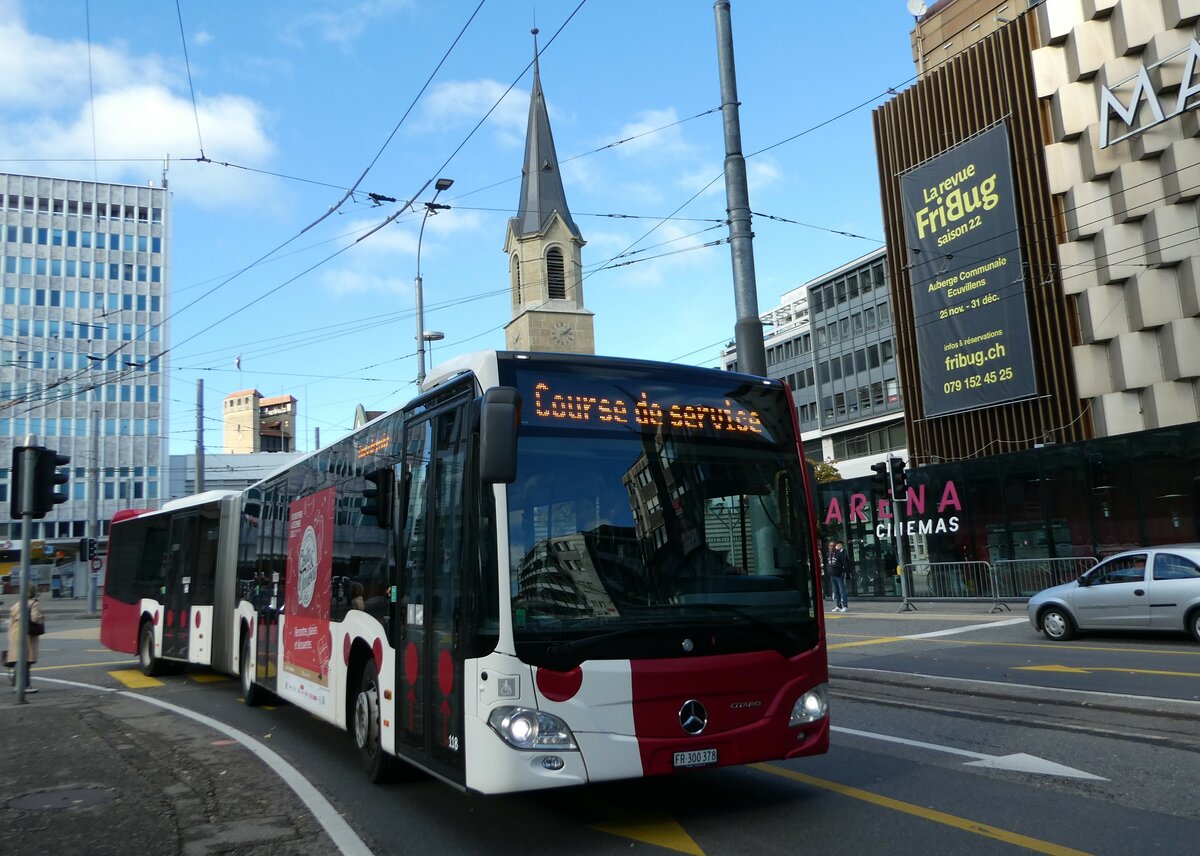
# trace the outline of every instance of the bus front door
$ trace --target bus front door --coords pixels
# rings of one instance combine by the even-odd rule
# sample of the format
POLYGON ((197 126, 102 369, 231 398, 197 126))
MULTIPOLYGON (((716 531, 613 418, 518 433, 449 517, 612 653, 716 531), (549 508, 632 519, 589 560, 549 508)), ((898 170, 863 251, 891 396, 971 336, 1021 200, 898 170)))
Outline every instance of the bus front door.
POLYGON ((402 634, 398 642, 397 752, 456 782, 465 782, 462 739, 464 690, 459 618, 464 558, 468 555, 465 477, 469 431, 467 401, 463 399, 407 424, 405 440, 405 480, 406 490, 404 548, 400 585, 402 634))
POLYGON ((192 588, 194 582, 198 540, 199 518, 195 513, 172 519, 167 549, 164 557, 165 569, 162 598, 163 606, 162 657, 187 661, 189 653, 189 623, 192 588))

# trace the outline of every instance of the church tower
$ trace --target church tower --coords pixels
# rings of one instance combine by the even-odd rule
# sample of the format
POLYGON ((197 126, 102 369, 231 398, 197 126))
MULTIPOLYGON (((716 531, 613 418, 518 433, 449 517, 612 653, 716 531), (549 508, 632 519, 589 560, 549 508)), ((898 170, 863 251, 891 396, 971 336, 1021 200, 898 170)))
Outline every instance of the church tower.
POLYGON ((504 248, 509 260, 512 319, 505 327, 506 347, 511 350, 595 353, 593 313, 584 307, 582 284, 581 248, 586 244, 568 209, 550 127, 537 60, 536 36, 539 31, 534 27, 534 72, 519 204, 516 216, 509 220, 504 248))

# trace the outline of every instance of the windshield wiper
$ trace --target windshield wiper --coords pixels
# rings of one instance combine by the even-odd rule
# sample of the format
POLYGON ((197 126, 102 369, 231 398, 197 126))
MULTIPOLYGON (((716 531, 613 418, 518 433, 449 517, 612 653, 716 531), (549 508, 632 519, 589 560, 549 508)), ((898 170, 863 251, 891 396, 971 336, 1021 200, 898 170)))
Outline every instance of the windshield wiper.
POLYGON ((645 625, 633 625, 567 640, 560 641, 549 644, 545 650, 546 655, 553 658, 564 657, 595 646, 613 639, 637 634, 645 631, 645 625))
POLYGON ((735 605, 720 603, 684 603, 670 605, 669 609, 706 609, 712 611, 732 614, 768 631, 785 645, 781 645, 775 649, 786 656, 793 656, 805 647, 804 642, 795 632, 785 627, 757 616, 735 605))

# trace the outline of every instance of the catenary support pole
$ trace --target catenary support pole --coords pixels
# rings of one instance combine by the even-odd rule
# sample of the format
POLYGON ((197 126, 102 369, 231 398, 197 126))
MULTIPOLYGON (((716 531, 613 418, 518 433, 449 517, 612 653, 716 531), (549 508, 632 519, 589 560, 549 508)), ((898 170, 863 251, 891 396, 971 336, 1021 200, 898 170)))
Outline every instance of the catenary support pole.
POLYGON ((729 0, 717 0, 714 4, 721 97, 726 155, 724 167, 736 314, 735 336, 738 370, 765 377, 767 371, 762 322, 759 316, 753 252, 751 220, 745 162, 742 151, 731 20, 729 0))
MULTIPOLYGON (((87 490, 88 498, 88 515, 86 523, 87 537, 97 544, 102 533, 102 529, 99 518, 100 462, 100 414, 98 410, 92 412, 89 482, 87 490)), ((93 616, 97 613, 97 574, 93 567, 97 557, 93 556, 89 560, 89 565, 86 570, 88 609, 89 614, 93 616)))
POLYGON ((195 493, 199 494, 205 491, 205 467, 203 433, 203 420, 204 416, 203 407, 204 382, 202 378, 197 382, 197 408, 195 464, 196 468, 195 477, 195 493))

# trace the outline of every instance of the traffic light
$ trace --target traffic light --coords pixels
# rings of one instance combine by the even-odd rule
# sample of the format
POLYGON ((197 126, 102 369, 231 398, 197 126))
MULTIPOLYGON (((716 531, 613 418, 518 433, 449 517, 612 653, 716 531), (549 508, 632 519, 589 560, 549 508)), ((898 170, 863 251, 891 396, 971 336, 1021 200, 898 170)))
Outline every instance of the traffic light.
POLYGON ((65 492, 59 493, 56 488, 69 482, 69 473, 59 472, 58 468, 67 466, 71 460, 69 456, 60 454, 54 450, 38 447, 35 465, 35 480, 33 517, 40 518, 52 511, 55 505, 67 502, 69 498, 65 492))
POLYGON ((907 485, 905 471, 906 466, 905 461, 897 457, 891 457, 889 461, 890 467, 890 481, 893 497, 898 500, 906 495, 907 485))
POLYGON ((69 474, 58 472, 58 467, 65 466, 70 463, 70 457, 41 446, 17 446, 13 450, 10 484, 10 513, 13 519, 21 519, 26 512, 36 519, 43 518, 55 505, 68 501, 68 495, 56 491, 57 486, 66 484, 69 480, 69 474), (28 449, 35 453, 32 484, 32 503, 27 509, 24 505, 25 477, 25 454, 28 449))
POLYGON ((888 496, 888 485, 889 481, 888 470, 888 464, 882 461, 872 465, 871 487, 872 493, 884 496, 888 496))
POLYGON ((23 446, 15 446, 12 452, 12 465, 10 471, 10 482, 9 486, 10 498, 10 515, 12 519, 20 520, 23 515, 22 503, 24 487, 24 453, 27 447, 23 446))
POLYGON ((361 512, 364 517, 374 517, 378 528, 391 529, 394 521, 392 512, 395 482, 394 474, 391 468, 383 468, 363 475, 368 484, 364 487, 361 512))
POLYGON ((82 538, 79 543, 79 559, 82 561, 87 561, 97 556, 98 552, 98 545, 95 538, 82 538))

